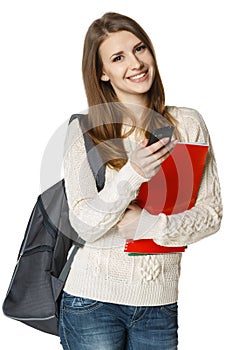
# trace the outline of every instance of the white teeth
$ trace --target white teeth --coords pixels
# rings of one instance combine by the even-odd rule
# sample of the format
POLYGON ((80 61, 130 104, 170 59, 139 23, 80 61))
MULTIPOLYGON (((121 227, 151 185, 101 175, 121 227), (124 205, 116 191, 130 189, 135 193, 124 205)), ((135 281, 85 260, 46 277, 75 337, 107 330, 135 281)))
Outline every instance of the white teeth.
POLYGON ((131 80, 134 80, 139 79, 145 76, 146 74, 147 73, 144 73, 137 75, 133 77, 130 77, 131 80))

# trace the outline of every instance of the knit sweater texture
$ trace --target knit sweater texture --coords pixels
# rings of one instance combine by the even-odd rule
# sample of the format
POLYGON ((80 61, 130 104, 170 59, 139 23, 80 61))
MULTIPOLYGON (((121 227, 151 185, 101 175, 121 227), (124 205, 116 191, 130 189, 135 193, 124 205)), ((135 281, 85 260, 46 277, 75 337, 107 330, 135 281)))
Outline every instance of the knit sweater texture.
MULTIPOLYGON (((104 188, 98 193, 93 173, 88 162, 83 135, 78 119, 75 119, 68 128, 64 151, 64 177, 69 209, 70 222, 73 227, 86 242, 83 248, 79 249, 74 259, 64 290, 70 294, 106 302, 137 306, 154 306, 172 303, 178 301, 178 286, 182 253, 139 256, 129 256, 124 252, 125 238, 121 237, 116 226, 130 202, 136 198, 140 185, 148 180, 138 174, 132 167, 129 161, 118 171, 106 167, 106 175, 104 188)), ((152 238, 158 244, 166 246, 180 246, 192 244, 218 231, 220 227, 222 215, 222 205, 220 187, 215 159, 208 131, 202 117, 196 110, 188 108, 169 107, 169 112, 176 120, 181 142, 204 142, 209 145, 209 149, 206 163, 196 202, 194 207, 179 214, 166 215, 162 213, 158 215, 152 215, 145 210, 142 210, 137 230, 133 239, 152 238)), ((134 132, 124 140, 124 146, 129 156, 137 144, 134 132)))

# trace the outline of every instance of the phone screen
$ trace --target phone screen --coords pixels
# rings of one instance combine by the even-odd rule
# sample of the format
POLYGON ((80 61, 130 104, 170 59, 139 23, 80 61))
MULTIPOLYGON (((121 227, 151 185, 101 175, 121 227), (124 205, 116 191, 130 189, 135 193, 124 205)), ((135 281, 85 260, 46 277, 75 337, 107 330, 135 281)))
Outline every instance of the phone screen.
POLYGON ((146 145, 149 146, 152 144, 157 142, 162 139, 169 136, 170 142, 174 131, 174 127, 172 126, 167 126, 154 130, 156 131, 151 132, 148 144, 146 145))

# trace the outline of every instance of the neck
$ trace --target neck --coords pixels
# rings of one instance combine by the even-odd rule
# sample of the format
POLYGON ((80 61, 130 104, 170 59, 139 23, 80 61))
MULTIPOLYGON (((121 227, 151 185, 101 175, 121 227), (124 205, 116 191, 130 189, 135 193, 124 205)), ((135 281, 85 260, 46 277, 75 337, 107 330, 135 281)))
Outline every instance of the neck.
POLYGON ((119 96, 118 95, 119 102, 120 102, 127 105, 129 104, 131 105, 135 105, 145 107, 149 106, 148 105, 148 98, 147 94, 129 94, 123 97, 119 96))

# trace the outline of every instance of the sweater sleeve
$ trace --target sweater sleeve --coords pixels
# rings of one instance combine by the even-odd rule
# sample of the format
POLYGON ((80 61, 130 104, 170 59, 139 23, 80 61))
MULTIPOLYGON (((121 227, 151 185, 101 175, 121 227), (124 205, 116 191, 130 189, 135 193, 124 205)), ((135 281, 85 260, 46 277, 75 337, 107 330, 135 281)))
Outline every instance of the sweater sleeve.
POLYGON ((65 185, 69 209, 69 217, 71 225, 79 234, 81 238, 88 242, 94 242, 110 230, 118 222, 131 201, 136 198, 138 188, 140 187, 141 183, 147 180, 136 173, 131 166, 129 161, 122 167, 120 171, 115 171, 113 178, 105 183, 104 188, 98 193, 96 183, 88 161, 83 134, 78 119, 76 119, 69 125, 66 137, 63 162, 64 166, 64 173, 65 185))
POLYGON ((202 142, 209 144, 209 149, 206 163, 196 202, 194 207, 179 214, 167 215, 162 213, 158 215, 152 215, 145 210, 142 211, 140 218, 138 227, 134 239, 151 238, 158 244, 165 246, 181 246, 190 244, 196 242, 205 237, 218 231, 220 227, 222 215, 222 205, 219 180, 218 176, 216 163, 212 146, 209 134, 205 124, 201 116, 197 111, 189 110, 189 114, 191 114, 191 118, 187 118, 187 124, 188 132, 185 141, 202 142), (193 132, 193 137, 191 136, 193 132))

